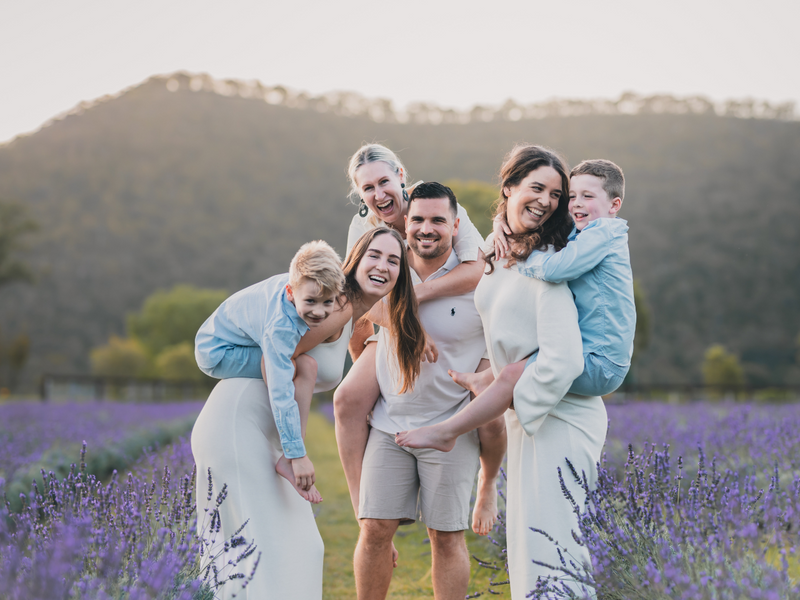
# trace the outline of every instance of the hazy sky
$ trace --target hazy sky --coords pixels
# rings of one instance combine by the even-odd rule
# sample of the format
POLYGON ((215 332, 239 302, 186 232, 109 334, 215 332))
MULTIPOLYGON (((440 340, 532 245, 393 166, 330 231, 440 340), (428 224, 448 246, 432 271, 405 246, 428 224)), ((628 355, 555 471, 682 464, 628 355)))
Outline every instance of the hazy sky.
POLYGON ((349 89, 367 96, 390 98, 400 107, 411 101, 431 101, 443 106, 463 108, 479 103, 499 104, 509 97, 524 104, 552 97, 616 97, 623 91, 685 95, 702 94, 714 100, 749 97, 774 101, 800 101, 800 0, 663 0, 656 2, 645 0, 406 0, 391 3, 372 0, 261 0, 250 2, 239 0, 0 0, 0 142, 37 128, 46 120, 75 106, 78 102, 118 91, 154 75, 176 71, 205 72, 217 78, 256 79, 268 85, 280 84, 314 93, 349 89))

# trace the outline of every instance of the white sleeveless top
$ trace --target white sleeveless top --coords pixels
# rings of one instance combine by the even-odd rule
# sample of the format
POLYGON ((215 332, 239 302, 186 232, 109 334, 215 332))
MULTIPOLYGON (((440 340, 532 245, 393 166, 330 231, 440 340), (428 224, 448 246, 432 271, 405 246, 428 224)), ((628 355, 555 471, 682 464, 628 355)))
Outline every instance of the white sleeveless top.
POLYGON ((321 343, 306 353, 316 360, 318 369, 314 393, 318 393, 328 391, 336 387, 342 378, 349 341, 353 332, 353 322, 351 318, 345 325, 339 338, 333 342, 321 343))

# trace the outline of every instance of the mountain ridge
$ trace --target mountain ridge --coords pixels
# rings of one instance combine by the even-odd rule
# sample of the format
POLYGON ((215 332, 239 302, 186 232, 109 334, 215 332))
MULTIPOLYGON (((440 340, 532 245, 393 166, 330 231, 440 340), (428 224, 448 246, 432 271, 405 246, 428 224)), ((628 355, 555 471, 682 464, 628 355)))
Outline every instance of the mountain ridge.
POLYGON ((641 355, 637 370, 641 382, 697 382, 703 350, 714 343, 723 343, 743 357, 751 383, 782 383, 794 374, 794 340, 800 330, 800 253, 790 251, 799 238, 794 226, 800 216, 800 122, 722 117, 712 114, 581 115, 459 123, 377 122, 364 115, 345 116, 205 90, 167 89, 170 78, 153 78, 118 95, 55 122, 37 132, 0 146, 0 199, 22 202, 42 227, 28 256, 42 273, 37 287, 17 285, 0 290, 0 325, 5 335, 25 329, 32 339, 32 357, 25 376, 30 385, 42 371, 87 371, 89 349, 122 332, 125 314, 138 309, 145 296, 180 282, 232 291, 286 269, 294 250, 309 239, 325 238, 342 252, 348 224, 356 208, 348 203, 345 169, 350 154, 364 141, 380 141, 399 152, 413 179, 438 180, 457 179, 495 182, 502 156, 518 141, 541 143, 556 148, 574 164, 585 158, 608 158, 623 166, 629 184, 621 216, 629 221, 634 274, 646 291, 653 316, 652 347, 641 355))

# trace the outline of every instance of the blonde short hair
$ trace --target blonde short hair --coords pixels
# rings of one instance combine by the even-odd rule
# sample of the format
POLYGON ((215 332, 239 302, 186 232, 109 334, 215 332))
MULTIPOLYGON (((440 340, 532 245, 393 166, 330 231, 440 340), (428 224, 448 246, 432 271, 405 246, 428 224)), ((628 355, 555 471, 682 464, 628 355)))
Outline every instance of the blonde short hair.
POLYGON ((293 287, 299 286, 303 278, 313 281, 318 285, 320 292, 332 292, 339 295, 344 290, 345 277, 342 269, 340 257, 327 242, 320 240, 305 243, 297 252, 290 263, 289 274, 289 284, 293 287))
MULTIPOLYGON (((386 163, 392 170, 401 179, 401 183, 407 183, 407 173, 405 167, 395 153, 387 147, 376 143, 364 145, 355 152, 350 159, 348 166, 347 172, 351 187, 349 195, 351 199, 355 200, 360 198, 360 193, 355 179, 357 170, 362 166, 369 163, 381 161, 386 163)), ((353 203, 358 204, 358 200, 353 203)))

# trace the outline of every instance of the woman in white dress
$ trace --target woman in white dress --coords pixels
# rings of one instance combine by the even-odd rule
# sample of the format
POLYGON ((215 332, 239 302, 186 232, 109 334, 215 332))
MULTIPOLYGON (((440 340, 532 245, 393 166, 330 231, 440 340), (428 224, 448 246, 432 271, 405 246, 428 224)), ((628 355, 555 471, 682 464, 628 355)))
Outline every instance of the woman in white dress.
MULTIPOLYGON (((577 517, 561 489, 557 472, 560 467, 566 487, 579 504, 586 497, 567 467, 567 458, 592 487, 597 477, 596 467, 606 437, 607 417, 602 398, 571 395, 566 392, 583 368, 582 344, 575 305, 568 285, 545 282, 521 275, 514 267, 536 249, 552 252, 564 247, 572 225, 568 212, 569 182, 566 167, 558 156, 541 146, 517 146, 507 157, 501 169, 501 193, 497 214, 503 214, 512 231, 510 258, 496 260, 490 235, 485 248, 489 270, 476 288, 475 303, 483 322, 489 357, 495 376, 508 364, 515 363, 538 351, 538 359, 527 367, 514 389, 513 408, 505 413, 508 440, 507 541, 509 571, 512 598, 521 600, 536 587, 538 577, 564 577, 558 572, 533 563, 532 559, 558 568, 561 564, 556 548, 545 537, 529 529, 537 528, 552 536, 565 551, 565 560, 590 565, 588 551, 573 540, 572 531, 578 532, 577 517)), ((562 580, 582 596, 575 581, 562 580)))
MULTIPOLYGON (((265 382, 252 376, 224 379, 216 385, 200 414, 192 432, 191 443, 197 467, 198 531, 207 538, 212 534, 202 528, 209 526, 210 514, 201 510, 208 495, 215 497, 226 484, 227 496, 220 506, 221 528, 215 536, 218 545, 227 540, 244 524, 241 534, 249 542, 255 542, 256 551, 237 566, 237 570, 248 576, 258 560, 253 579, 244 588, 240 580, 227 581, 219 590, 217 597, 265 600, 294 598, 321 600, 324 546, 316 525, 311 505, 298 494, 294 486, 275 471, 275 465, 283 453, 265 382), (214 491, 209 490, 207 475, 210 468, 214 491)), ((318 327, 311 330, 301 338, 295 355, 306 353, 317 361, 317 391, 333 389, 341 378, 352 324, 383 296, 388 296, 390 326, 398 330, 396 351, 403 366, 404 379, 412 382, 418 373, 424 342, 402 239, 394 230, 379 228, 365 235, 356 243, 343 266, 346 278, 347 301, 318 327)), ((220 581, 232 573, 228 561, 235 558, 246 546, 232 549, 216 561, 220 581)))

